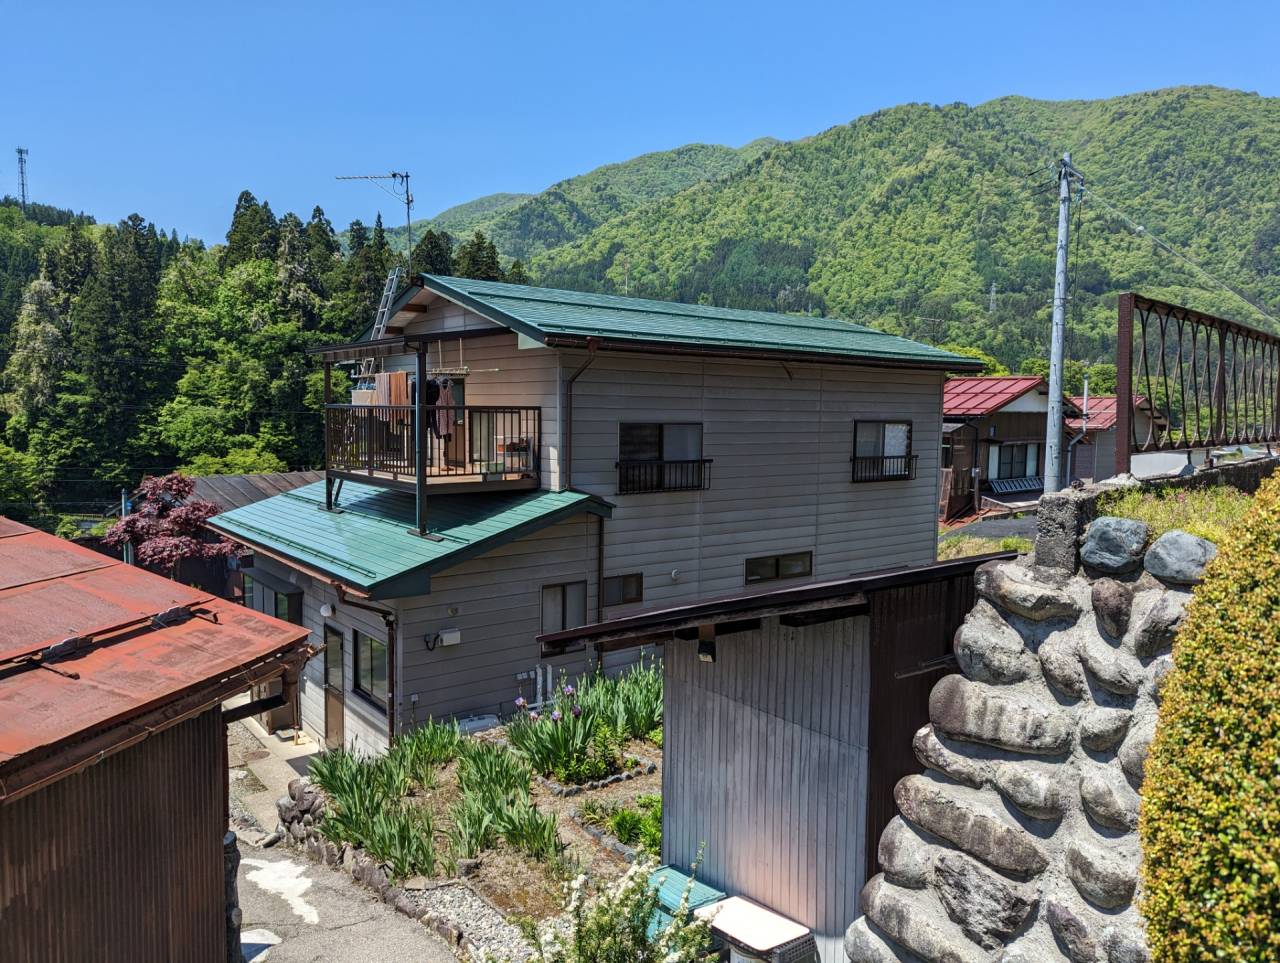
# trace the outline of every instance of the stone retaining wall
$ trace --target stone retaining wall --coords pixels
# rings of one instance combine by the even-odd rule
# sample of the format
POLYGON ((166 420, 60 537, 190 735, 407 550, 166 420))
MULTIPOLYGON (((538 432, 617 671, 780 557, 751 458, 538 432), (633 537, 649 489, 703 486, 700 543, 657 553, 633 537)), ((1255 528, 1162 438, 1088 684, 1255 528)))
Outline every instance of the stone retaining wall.
MULTIPOLYGON (((1137 827, 1144 763, 1154 733, 1161 681, 1172 666, 1170 650, 1194 584, 1217 549, 1185 532, 1168 532, 1149 545, 1147 527, 1135 521, 1095 516, 1104 485, 1042 498, 1035 555, 985 565, 975 574, 979 600, 955 636, 954 648, 962 673, 941 678, 930 695, 930 722, 915 735, 914 748, 925 771, 902 779, 894 791, 899 813, 880 838, 878 856, 883 869, 862 892, 863 917, 851 924, 844 943, 849 963, 883 963, 887 961, 1141 963, 1150 959, 1138 910, 1140 852, 1137 827)), ((1269 459, 1156 482, 1157 488, 1224 483, 1252 491, 1280 462, 1269 459)))

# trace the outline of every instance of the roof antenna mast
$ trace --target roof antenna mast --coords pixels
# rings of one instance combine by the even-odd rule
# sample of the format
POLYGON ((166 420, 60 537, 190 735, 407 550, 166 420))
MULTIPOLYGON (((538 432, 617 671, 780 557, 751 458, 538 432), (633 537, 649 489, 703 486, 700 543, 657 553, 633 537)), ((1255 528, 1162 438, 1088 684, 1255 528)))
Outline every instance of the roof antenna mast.
POLYGON ((28 149, 21 147, 17 147, 16 151, 18 159, 18 166, 20 193, 20 200, 22 210, 25 214, 28 206, 28 193, 26 167, 26 159, 29 153, 28 149))
POLYGON ((412 277, 412 265, 411 261, 413 248, 412 225, 412 217, 413 197, 410 190, 410 174, 407 170, 402 172, 392 171, 382 175, 360 175, 336 176, 337 180, 366 180, 373 183, 385 192, 404 203, 406 212, 406 234, 405 267, 406 277, 412 277), (393 182, 390 189, 379 182, 388 180, 393 182))

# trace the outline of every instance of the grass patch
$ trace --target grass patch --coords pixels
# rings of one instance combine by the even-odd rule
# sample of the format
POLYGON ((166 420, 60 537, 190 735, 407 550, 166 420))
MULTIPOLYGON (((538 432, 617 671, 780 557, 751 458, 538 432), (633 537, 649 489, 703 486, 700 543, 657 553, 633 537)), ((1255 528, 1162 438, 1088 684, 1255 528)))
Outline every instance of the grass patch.
POLYGON ((1228 532, 1245 514, 1252 502, 1251 496, 1229 486, 1215 486, 1204 488, 1154 491, 1124 490, 1102 495, 1098 505, 1098 514, 1138 520, 1148 525, 1153 539, 1168 531, 1178 529, 1217 543, 1222 541, 1228 532))
POLYGON ((1029 552, 1033 546, 1032 540, 1018 536, 1008 536, 1000 539, 971 536, 961 534, 940 540, 937 555, 939 561, 943 561, 997 552, 1015 552, 1022 553, 1029 552))

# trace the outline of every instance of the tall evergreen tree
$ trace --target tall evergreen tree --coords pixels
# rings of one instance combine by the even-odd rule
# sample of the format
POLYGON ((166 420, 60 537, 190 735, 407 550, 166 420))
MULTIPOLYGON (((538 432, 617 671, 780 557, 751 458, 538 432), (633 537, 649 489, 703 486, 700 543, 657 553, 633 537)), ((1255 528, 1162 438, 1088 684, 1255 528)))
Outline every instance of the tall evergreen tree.
POLYGON ((66 311, 94 269, 97 248, 81 221, 74 221, 69 225, 61 242, 55 247, 46 249, 42 252, 43 266, 43 275, 52 285, 62 311, 66 311))
POLYGON ((304 236, 304 226, 296 215, 289 211, 280 221, 279 230, 280 238, 276 256, 276 304, 280 317, 298 322, 302 330, 314 330, 319 327, 323 302, 321 279, 314 272, 304 236))
POLYGON ((521 260, 516 258, 504 273, 504 280, 509 283, 527 285, 532 282, 521 260))
POLYGON ((326 277, 333 268, 340 255, 340 246, 332 224, 320 206, 315 206, 305 230, 305 236, 310 270, 318 277, 326 277))
POLYGON ((49 280, 37 279, 28 286, 14 329, 14 349, 4 369, 4 380, 11 390, 4 398, 4 407, 16 420, 23 431, 38 423, 43 410, 52 401, 60 373, 68 360, 68 331, 60 294, 49 280))
POLYGON ((245 189, 238 197, 229 230, 226 236, 227 242, 222 261, 222 267, 224 271, 246 260, 262 258, 274 258, 278 240, 278 224, 267 202, 259 204, 251 192, 245 189))
POLYGON ((376 274, 385 276, 392 266, 393 262, 393 256, 382 221, 380 211, 376 216, 370 243, 371 262, 370 269, 376 274))
POLYGON ((445 276, 454 276, 453 239, 447 232, 428 229, 414 246, 412 271, 445 276))
POLYGON ((455 276, 479 280, 502 281, 503 274, 496 246, 480 230, 476 230, 472 237, 458 248, 454 264, 455 276))

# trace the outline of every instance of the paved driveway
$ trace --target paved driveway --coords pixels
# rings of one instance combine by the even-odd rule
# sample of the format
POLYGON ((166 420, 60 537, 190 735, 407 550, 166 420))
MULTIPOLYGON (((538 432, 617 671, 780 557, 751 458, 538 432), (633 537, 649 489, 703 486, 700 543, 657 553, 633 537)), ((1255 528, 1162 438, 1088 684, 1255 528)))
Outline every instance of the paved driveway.
POLYGON ((403 960, 419 963, 457 963, 453 954, 428 929, 391 909, 344 874, 298 857, 286 850, 262 849, 242 843, 238 887, 243 916, 242 947, 247 963, 301 963, 305 961, 340 961, 344 963, 396 963, 403 960))

